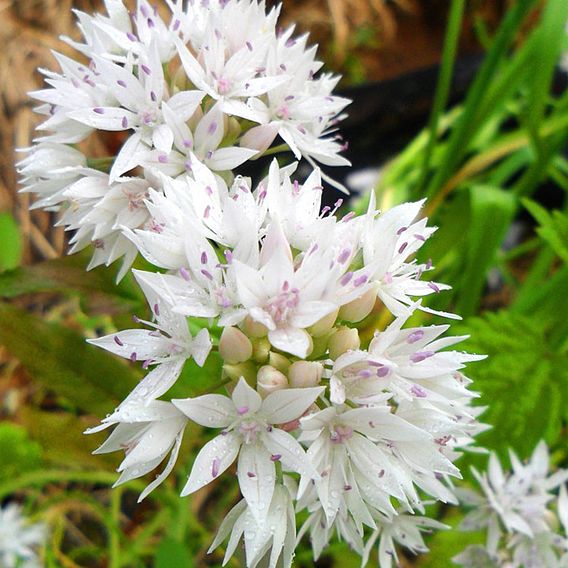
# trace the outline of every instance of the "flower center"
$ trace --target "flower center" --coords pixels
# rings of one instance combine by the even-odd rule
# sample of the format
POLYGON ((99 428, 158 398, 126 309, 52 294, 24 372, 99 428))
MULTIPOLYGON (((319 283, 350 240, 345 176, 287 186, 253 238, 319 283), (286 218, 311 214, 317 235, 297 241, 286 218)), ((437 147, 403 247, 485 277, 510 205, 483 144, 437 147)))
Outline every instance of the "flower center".
POLYGON ((282 292, 269 300, 266 309, 276 324, 281 323, 286 321, 290 312, 296 308, 300 302, 299 296, 300 292, 298 288, 290 288, 288 282, 285 282, 282 287, 282 292))
POLYGON ((348 426, 339 424, 335 426, 334 430, 331 431, 330 438, 333 443, 337 444, 341 444, 353 437, 353 429, 348 426))
POLYGON ((254 420, 244 420, 239 424, 238 431, 242 435, 244 439, 244 443, 249 444, 255 441, 259 432, 261 431, 261 424, 254 420))

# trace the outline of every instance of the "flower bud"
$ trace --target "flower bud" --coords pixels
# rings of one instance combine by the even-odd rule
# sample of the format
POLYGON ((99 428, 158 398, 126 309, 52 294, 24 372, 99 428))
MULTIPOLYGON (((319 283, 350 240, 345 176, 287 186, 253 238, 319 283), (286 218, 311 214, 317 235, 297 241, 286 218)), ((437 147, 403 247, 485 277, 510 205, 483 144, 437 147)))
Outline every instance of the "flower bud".
POLYGON ((287 373, 291 363, 286 357, 282 355, 277 353, 271 352, 269 356, 269 365, 275 368, 281 372, 285 374, 287 373))
POLYGON ((276 391, 283 389, 288 388, 288 379, 282 372, 269 365, 265 365, 258 370, 257 379, 257 390, 263 398, 276 391))
POLYGON ((319 384, 323 375, 323 366, 321 363, 313 361, 297 361, 291 365, 288 372, 289 381, 291 387, 298 388, 314 387, 319 384))
POLYGON ((230 364, 236 364, 246 361, 252 357, 253 349, 251 342, 247 336, 236 327, 225 327, 222 333, 219 344, 219 353, 224 360, 230 364))
POLYGON ((271 345, 267 338, 260 338, 256 339, 252 342, 253 346, 253 360, 258 363, 264 363, 268 360, 270 352, 271 345))
POLYGON ((259 158, 270 146, 272 144, 278 133, 278 126, 276 125, 266 124, 268 125, 261 125, 253 127, 244 134, 241 139, 240 146, 242 147, 259 150, 259 154, 252 157, 251 160, 259 158))
POLYGON ((344 327, 338 329, 331 337, 328 344, 329 350, 329 355, 331 359, 336 359, 347 351, 358 349, 360 346, 360 341, 357 329, 344 327))
POLYGON ((343 320, 355 323, 361 321, 370 314, 375 304, 377 295, 377 286, 372 286, 368 291, 358 298, 341 307, 339 313, 339 317, 343 320))
POLYGON ((254 321, 250 316, 246 316, 246 317, 242 325, 242 328, 246 335, 252 338, 259 338, 264 337, 268 334, 268 329, 262 323, 254 321))
POLYGON ((315 338, 319 338, 327 334, 333 327, 338 316, 339 310, 338 308, 317 322, 306 330, 315 338))

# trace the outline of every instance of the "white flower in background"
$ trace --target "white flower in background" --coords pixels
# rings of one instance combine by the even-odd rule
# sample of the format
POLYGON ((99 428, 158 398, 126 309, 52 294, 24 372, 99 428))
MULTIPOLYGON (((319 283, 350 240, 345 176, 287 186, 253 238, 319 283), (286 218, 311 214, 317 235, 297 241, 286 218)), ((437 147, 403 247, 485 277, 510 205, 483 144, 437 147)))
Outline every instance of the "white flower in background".
MULTIPOLYGON (((529 461, 524 465, 511 450, 512 472, 505 472, 495 454, 491 454, 487 473, 481 474, 474 468, 473 472, 482 490, 483 496, 469 489, 458 490, 458 495, 463 503, 475 508, 461 521, 460 529, 467 531, 487 529, 486 551, 489 558, 498 566, 533 568, 544 566, 552 568, 562 568, 568 559, 568 501, 565 484, 568 479, 568 470, 559 470, 551 475, 548 449, 545 442, 541 441, 537 446, 529 461), (559 496, 552 492, 559 487, 559 496), (561 528, 564 535, 555 532, 561 528)), ((470 547, 454 559, 458 564, 472 568, 480 565, 482 554, 479 550, 470 547)))
POLYGON ((0 509, 0 565, 4 568, 40 568, 42 564, 38 555, 38 549, 43 546, 47 536, 47 527, 40 523, 31 523, 24 517, 21 507, 13 502, 0 509))
POLYGON ((115 485, 116 486, 145 475, 159 466, 169 453, 170 457, 164 469, 146 488, 139 497, 139 502, 164 481, 175 465, 181 444, 184 430, 188 420, 172 403, 155 400, 142 404, 137 400, 125 400, 115 412, 103 420, 99 426, 89 429, 85 433, 90 434, 99 432, 109 427, 117 425, 107 440, 93 453, 100 454, 124 450, 125 456, 117 471, 121 474, 115 485))
POLYGON ((312 478, 317 476, 311 464, 306 458, 301 446, 292 435, 275 426, 291 422, 303 415, 323 391, 322 387, 303 389, 285 389, 270 394, 264 399, 241 377, 230 398, 220 395, 212 394, 199 397, 174 401, 175 405, 192 420, 203 426, 224 429, 222 433, 203 447, 197 456, 182 495, 193 493, 219 476, 238 458, 238 477, 240 489, 253 516, 259 522, 266 518, 275 488, 276 472, 275 462, 280 462, 285 470, 303 474, 312 478))
POLYGON ((377 518, 379 528, 372 533, 365 546, 362 563, 363 567, 368 563, 371 550, 378 540, 378 555, 380 568, 392 568, 393 564, 398 567, 399 563, 395 543, 407 549, 414 554, 424 553, 428 551, 421 532, 431 533, 433 529, 445 529, 450 528, 434 519, 409 514, 400 510, 395 517, 383 517, 377 518))

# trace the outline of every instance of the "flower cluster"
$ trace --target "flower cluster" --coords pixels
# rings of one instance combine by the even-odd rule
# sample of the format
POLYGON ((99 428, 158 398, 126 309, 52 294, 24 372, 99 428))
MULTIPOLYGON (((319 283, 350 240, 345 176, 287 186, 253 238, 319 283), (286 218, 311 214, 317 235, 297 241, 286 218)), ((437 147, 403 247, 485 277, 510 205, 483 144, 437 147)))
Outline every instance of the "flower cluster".
POLYGON ((57 55, 62 73, 47 73, 50 88, 34 93, 48 119, 40 128, 51 133, 41 138, 21 166, 27 191, 40 193, 39 207, 62 209, 62 223, 74 230, 73 251, 94 242, 93 266, 124 256, 123 273, 140 253, 154 270, 133 270, 153 315, 147 320, 135 319, 138 327, 92 340, 93 344, 142 365, 148 373, 120 406, 89 433, 116 427, 97 452, 125 451, 118 484, 140 477, 167 462, 139 498, 154 490, 174 468, 189 420, 217 432, 197 454, 182 495, 192 494, 235 466, 242 500, 226 515, 212 549, 227 539, 226 562, 243 539, 247 565, 290 566, 298 537, 308 536, 316 559, 335 534, 367 559, 377 542, 381 568, 396 560, 395 542, 417 553, 426 549, 421 532, 442 526, 422 516, 427 498, 456 504, 451 478, 461 476, 454 462, 481 429, 463 365, 482 357, 449 349, 465 338, 446 336, 449 325, 406 326, 415 310, 456 318, 422 305, 422 299, 449 286, 421 279, 432 267, 413 258, 434 231, 420 215, 422 203, 406 203, 380 214, 372 196, 366 214, 339 216, 339 206, 321 208, 324 174, 316 167, 303 183, 293 178, 297 163, 283 167, 274 159, 265 178, 254 182, 234 171, 245 161, 278 149, 271 146, 278 135, 297 157, 332 166, 344 163, 333 127, 346 101, 330 94, 337 80, 323 73, 305 39, 276 28, 278 8, 267 13, 263 2, 249 0, 167 1, 172 17, 167 24, 145 0, 129 15, 120 0, 106 0, 108 16, 78 14, 85 43, 70 42, 90 61, 87 65, 57 55), (179 400, 167 395, 189 360, 202 367, 210 357, 222 364, 222 377, 213 377, 208 393, 179 400), (118 152, 108 160, 86 157, 80 148, 93 131, 115 131, 118 152), (307 520, 296 534, 296 512, 305 511, 307 520))
POLYGON ((122 235, 123 228, 145 228, 151 221, 145 202, 150 188, 160 190, 157 172, 173 178, 190 174, 197 161, 231 182, 233 170, 247 160, 258 158, 279 139, 299 158, 331 165, 349 164, 339 153, 344 145, 334 129, 348 100, 331 94, 339 78, 319 72, 322 64, 315 59, 315 48, 307 47, 307 36, 294 37, 294 28, 277 29, 278 7, 267 14, 264 3, 256 0, 167 1, 170 13, 168 22, 145 0, 138 1, 136 10, 130 14, 121 0, 105 0, 108 16, 77 13, 85 42, 66 41, 81 53, 81 62, 55 53, 61 72, 44 71, 48 87, 30 94, 42 104, 36 110, 47 118, 39 127, 41 135, 20 165, 25 190, 40 195, 35 207, 64 211, 60 223, 76 231, 72 241, 74 252, 94 243, 92 267, 124 257, 123 276, 137 254, 134 245, 122 235), (103 131, 118 150, 116 155, 98 158, 88 154, 93 138, 103 131))
POLYGON ((567 490, 568 470, 559 470, 550 475, 550 460, 546 442, 540 442, 528 463, 523 464, 514 453, 510 453, 512 472, 505 472, 495 454, 491 454, 488 473, 482 475, 473 470, 484 495, 466 489, 459 489, 459 496, 463 503, 472 506, 473 510, 464 518, 460 528, 466 531, 487 529, 487 547, 472 545, 454 559, 457 564, 471 568, 505 567, 510 568, 560 568, 568 565, 568 495, 567 490), (552 492, 560 486, 559 495, 552 492))
POLYGON ((4 568, 40 568, 41 564, 37 554, 37 549, 43 545, 46 537, 46 527, 41 524, 30 524, 22 514, 20 506, 13 504, 9 504, 0 509, 0 565, 4 568))

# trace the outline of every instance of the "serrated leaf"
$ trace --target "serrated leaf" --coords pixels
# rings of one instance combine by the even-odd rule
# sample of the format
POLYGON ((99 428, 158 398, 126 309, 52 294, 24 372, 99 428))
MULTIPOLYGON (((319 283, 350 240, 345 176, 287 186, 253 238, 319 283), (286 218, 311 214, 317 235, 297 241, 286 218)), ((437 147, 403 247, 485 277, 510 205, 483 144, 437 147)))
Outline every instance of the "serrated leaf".
POLYGON ((566 417, 568 404, 568 357, 558 353, 549 345, 548 331, 539 319, 503 311, 498 313, 490 313, 481 318, 470 319, 465 325, 465 331, 471 335, 468 344, 468 350, 488 354, 488 359, 467 369, 469 376, 474 380, 473 389, 481 394, 479 404, 489 407, 482 417, 483 422, 490 424, 493 428, 477 437, 478 444, 505 454, 510 446, 523 457, 528 457, 539 440, 544 438, 551 446, 557 441, 562 427, 562 418, 566 417))
POLYGON ((20 264, 23 250, 23 244, 21 234, 18 226, 12 215, 6 211, 0 214, 0 271, 14 269, 20 264))
POLYGON ((529 199, 524 199, 523 203, 526 208, 538 222, 539 226, 537 232, 567 264, 568 262, 568 215, 558 211, 549 212, 539 204, 529 199))
POLYGON ((74 406, 98 415, 103 415, 111 411, 121 400, 125 398, 137 383, 139 375, 128 366, 110 355, 87 344, 84 338, 75 332, 60 325, 43 321, 39 318, 15 307, 5 304, 0 304, 0 343, 25 366, 32 378, 65 399, 74 406))
POLYGON ((167 538, 162 540, 157 550, 155 560, 155 568, 192 568, 194 565, 192 558, 188 549, 185 545, 174 539, 167 538))

